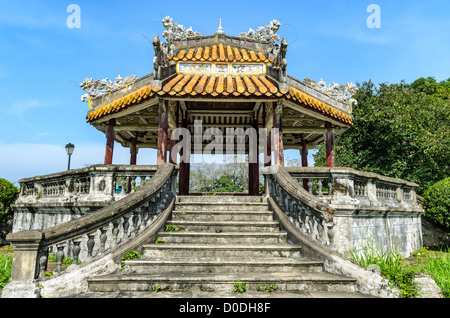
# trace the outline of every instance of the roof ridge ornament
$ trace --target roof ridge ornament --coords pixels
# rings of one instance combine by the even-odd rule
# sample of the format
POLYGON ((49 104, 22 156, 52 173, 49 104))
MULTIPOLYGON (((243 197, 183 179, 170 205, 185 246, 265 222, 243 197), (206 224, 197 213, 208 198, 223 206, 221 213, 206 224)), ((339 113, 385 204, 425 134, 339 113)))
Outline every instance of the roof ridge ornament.
POLYGON ((83 90, 88 92, 81 97, 81 101, 84 102, 90 99, 90 98, 94 98, 105 94, 115 90, 121 87, 137 80, 137 76, 135 75, 128 76, 123 79, 119 74, 113 82, 107 78, 100 80, 95 81, 91 78, 87 78, 79 85, 83 90))
POLYGON ((165 26, 166 32, 165 30, 162 36, 166 38, 167 42, 171 42, 178 39, 185 39, 187 38, 200 36, 203 35, 199 32, 195 31, 192 30, 192 26, 187 29, 183 27, 183 25, 173 22, 173 19, 169 16, 163 18, 162 21, 164 28, 165 26))
POLYGON ((352 105, 357 105, 357 101, 352 96, 357 93, 359 89, 356 85, 351 82, 343 85, 333 82, 330 84, 328 84, 321 78, 319 82, 317 82, 308 78, 305 78, 304 81, 309 85, 325 94, 326 94, 339 100, 348 103, 352 105))
POLYGON ((248 32, 242 32, 239 36, 243 38, 257 41, 262 42, 269 42, 272 44, 279 40, 281 38, 276 34, 275 34, 278 30, 280 28, 281 24, 278 20, 273 20, 268 23, 270 24, 263 27, 261 26, 255 31, 251 28, 250 27, 248 32))
POLYGON ((221 18, 219 18, 219 26, 215 34, 225 34, 225 32, 223 30, 221 23, 221 18))

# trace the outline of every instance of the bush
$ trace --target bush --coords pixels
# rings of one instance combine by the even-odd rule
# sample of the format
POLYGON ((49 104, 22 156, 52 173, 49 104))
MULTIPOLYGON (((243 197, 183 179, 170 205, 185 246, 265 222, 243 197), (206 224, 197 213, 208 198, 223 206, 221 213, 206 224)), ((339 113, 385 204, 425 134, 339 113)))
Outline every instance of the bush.
POLYGON ((450 231, 450 177, 438 182, 434 184, 424 192, 423 198, 424 216, 433 221, 443 226, 450 231))

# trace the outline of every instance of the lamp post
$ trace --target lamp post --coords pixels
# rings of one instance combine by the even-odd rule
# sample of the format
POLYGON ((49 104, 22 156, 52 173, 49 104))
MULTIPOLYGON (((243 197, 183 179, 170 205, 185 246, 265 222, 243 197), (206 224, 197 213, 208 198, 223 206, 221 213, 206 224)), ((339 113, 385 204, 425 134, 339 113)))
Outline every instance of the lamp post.
POLYGON ((70 162, 71 156, 74 150, 75 146, 72 144, 70 143, 65 146, 68 157, 68 170, 70 170, 70 162))

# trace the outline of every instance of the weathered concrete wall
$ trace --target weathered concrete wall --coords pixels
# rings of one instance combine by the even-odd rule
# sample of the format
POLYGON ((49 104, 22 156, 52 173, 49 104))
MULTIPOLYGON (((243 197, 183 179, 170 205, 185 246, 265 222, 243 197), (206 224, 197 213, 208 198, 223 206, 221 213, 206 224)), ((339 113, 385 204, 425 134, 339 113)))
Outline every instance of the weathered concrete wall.
POLYGON ((77 206, 73 204, 70 207, 68 204, 62 205, 52 204, 32 205, 22 204, 14 206, 14 220, 12 229, 12 233, 30 230, 41 230, 49 228, 61 223, 67 222, 89 214, 111 203, 100 203, 86 203, 81 206, 77 206))
POLYGON ((420 214, 389 212, 381 213, 378 211, 372 211, 364 213, 346 213, 341 216, 338 210, 334 219, 336 230, 336 234, 334 242, 336 250, 341 253, 345 253, 352 249, 359 254, 363 252, 370 245, 377 251, 379 250, 388 252, 393 251, 397 252, 406 257, 423 246, 421 218, 420 214))

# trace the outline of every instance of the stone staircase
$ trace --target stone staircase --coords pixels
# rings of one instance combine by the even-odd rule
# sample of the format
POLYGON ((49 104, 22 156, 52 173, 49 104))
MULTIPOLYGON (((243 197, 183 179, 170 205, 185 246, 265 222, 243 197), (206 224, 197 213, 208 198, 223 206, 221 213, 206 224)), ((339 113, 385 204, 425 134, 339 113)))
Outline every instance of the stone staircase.
POLYGON ((323 271, 323 265, 320 261, 302 258, 301 247, 287 243, 286 233, 280 230, 267 203, 263 202, 261 197, 238 196, 180 196, 177 201, 171 218, 166 224, 171 231, 161 231, 156 242, 150 242, 144 246, 144 258, 124 261, 124 269, 114 274, 95 277, 88 281, 89 292, 80 297, 278 297, 366 297, 355 292, 355 279, 331 274, 323 271), (234 292, 235 284, 242 287, 245 281, 246 293, 234 292))

